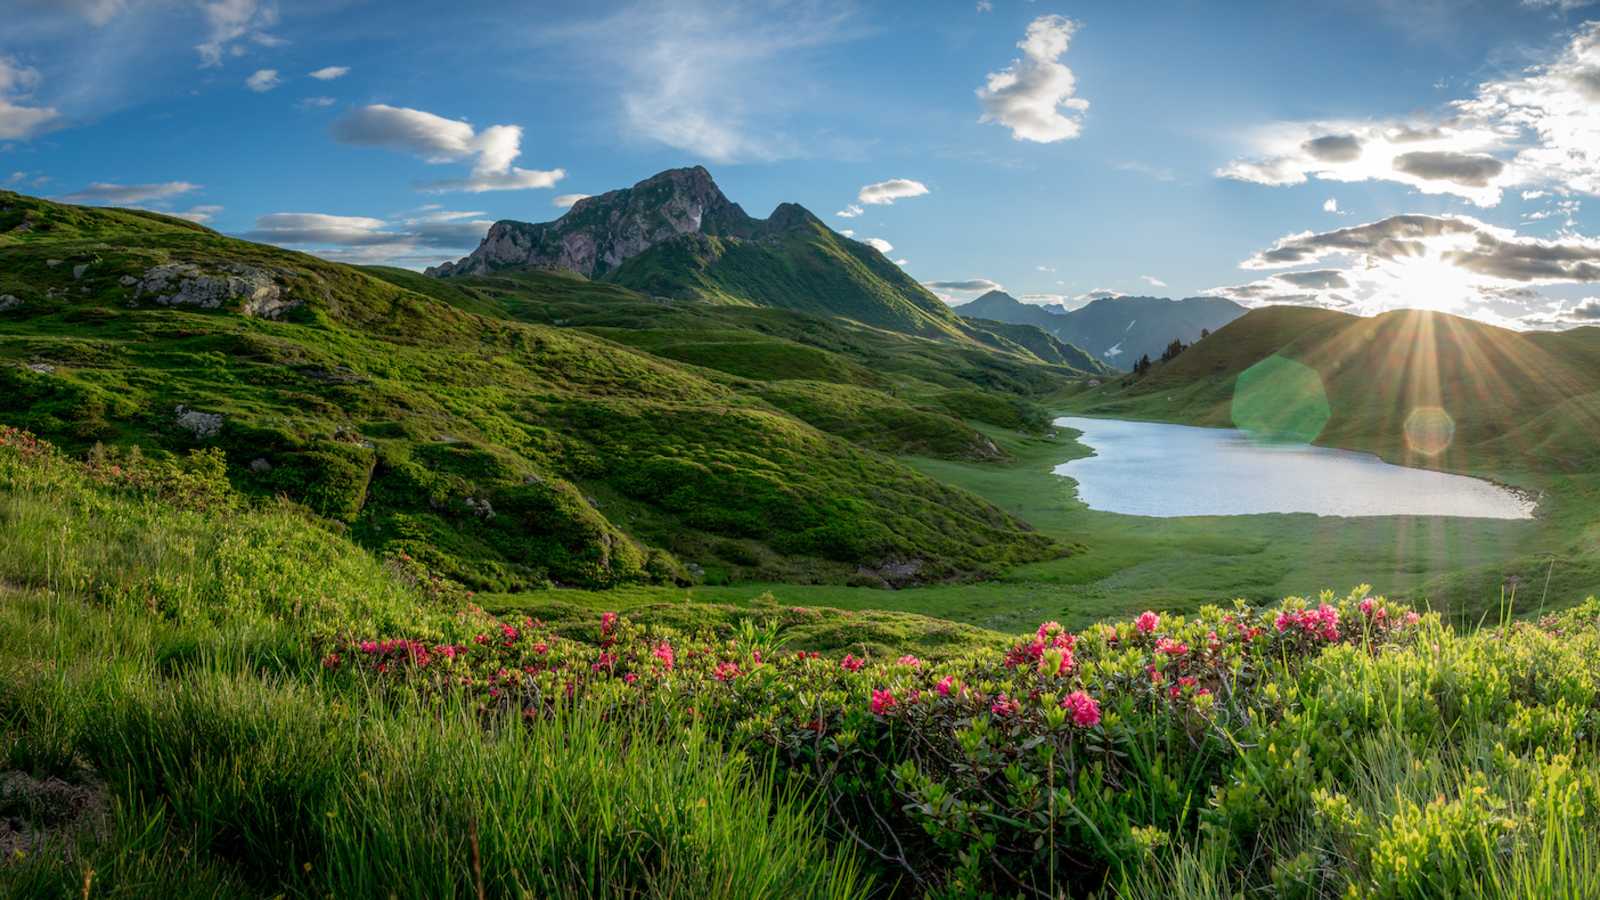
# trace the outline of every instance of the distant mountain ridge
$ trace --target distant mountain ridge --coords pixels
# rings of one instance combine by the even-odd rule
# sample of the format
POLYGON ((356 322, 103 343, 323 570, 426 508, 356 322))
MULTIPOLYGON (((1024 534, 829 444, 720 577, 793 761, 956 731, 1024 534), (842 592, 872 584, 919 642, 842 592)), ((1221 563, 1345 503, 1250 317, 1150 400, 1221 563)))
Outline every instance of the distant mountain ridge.
POLYGON ((567 270, 592 279, 614 282, 651 295, 739 305, 764 306, 839 317, 911 334, 989 343, 928 290, 873 247, 838 234, 798 204, 782 203, 765 219, 754 219, 722 193, 705 168, 697 166, 664 171, 629 187, 580 200, 558 220, 537 224, 508 220, 495 222, 478 248, 462 260, 426 270, 427 275, 443 278, 532 269, 567 270))
POLYGON ((1174 338, 1190 344, 1199 338, 1202 330, 1217 330, 1245 313, 1245 308, 1225 298, 1195 297, 1173 300, 1164 298, 1122 296, 1096 299, 1080 309, 1057 313, 1018 300, 1002 291, 994 290, 953 309, 961 317, 1035 326, 1065 343, 1075 345, 1106 364, 1127 370, 1144 354, 1156 358, 1174 338))

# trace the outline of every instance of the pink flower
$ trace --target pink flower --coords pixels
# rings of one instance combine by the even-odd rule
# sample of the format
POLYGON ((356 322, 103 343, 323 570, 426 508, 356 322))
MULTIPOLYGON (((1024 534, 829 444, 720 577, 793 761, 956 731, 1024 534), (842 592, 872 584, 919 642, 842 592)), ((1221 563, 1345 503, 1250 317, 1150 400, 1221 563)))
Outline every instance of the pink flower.
POLYGON ((907 654, 902 656, 897 660, 897 664, 915 669, 921 667, 921 661, 916 656, 907 654))
POLYGON ((1359 604, 1360 611, 1365 615, 1371 615, 1373 611, 1375 604, 1374 598, 1369 596, 1362 599, 1359 604))
POLYGON ((1081 727, 1093 727, 1101 722, 1101 713, 1099 703, 1083 691, 1079 690, 1071 693, 1061 701, 1061 708, 1068 710, 1071 714, 1073 723, 1081 727))
POLYGON ((739 666, 736 662, 729 661, 720 663, 716 666, 713 672, 713 677, 719 681, 730 681, 738 677, 741 673, 739 666))
POLYGON ((538 654, 542 655, 548 652, 548 645, 544 642, 538 642, 533 645, 532 649, 538 654))
POLYGON ((340 655, 336 653, 329 653, 322 661, 323 666, 328 669, 335 669, 340 665, 341 659, 340 655))
POLYGON ((1414 611, 1406 613, 1403 620, 1405 625, 1409 626, 1417 624, 1420 620, 1420 615, 1414 611))
POLYGON ((602 635, 609 634, 617 622, 617 614, 613 612, 604 612, 601 618, 601 631, 602 635))
POLYGON ((1011 699, 1006 694, 1000 694, 991 705, 991 711, 994 715, 1001 716, 1007 716, 1014 715, 1020 711, 1021 707, 1020 703, 1011 699))
POLYGON ((1158 652, 1165 653, 1171 656, 1180 656, 1186 654, 1189 649, 1185 643, 1174 641, 1169 638, 1163 637, 1156 640, 1155 649, 1158 652))
POLYGON ((862 658, 858 658, 851 654, 847 654, 841 661, 840 666, 845 670, 851 672, 858 672, 865 664, 866 660, 862 658))
POLYGON ((636 673, 630 672, 624 675, 623 679, 626 683, 631 685, 637 681, 639 676, 636 673))
POLYGON ((378 642, 371 640, 365 640, 360 643, 360 648, 363 653, 371 654, 377 652, 378 648, 378 642))
POLYGON ((1057 675, 1064 674, 1070 671, 1074 664, 1074 655, 1070 649, 1056 649, 1045 653, 1039 660, 1038 671, 1044 675, 1057 675))
POLYGON ((1152 611, 1146 611, 1136 619, 1135 624, 1138 631, 1143 634, 1149 634, 1155 631, 1159 627, 1160 621, 1160 617, 1152 611))
POLYGON ((516 640, 520 633, 514 626, 507 624, 502 624, 501 629, 502 634, 508 642, 516 640))
POLYGON ((669 672, 675 667, 675 653, 669 643, 663 642, 654 649, 653 654, 664 666, 669 672))
POLYGON ((896 705, 896 699, 892 691, 888 689, 873 689, 871 696, 870 707, 873 714, 881 716, 896 705))
POLYGON ((947 675, 940 680, 936 685, 936 690, 942 697, 948 697, 951 693, 954 680, 953 676, 947 675))
POLYGON ((1036 632, 1037 638, 1042 641, 1052 636, 1065 631, 1059 622, 1053 621, 1043 623, 1039 626, 1036 632))

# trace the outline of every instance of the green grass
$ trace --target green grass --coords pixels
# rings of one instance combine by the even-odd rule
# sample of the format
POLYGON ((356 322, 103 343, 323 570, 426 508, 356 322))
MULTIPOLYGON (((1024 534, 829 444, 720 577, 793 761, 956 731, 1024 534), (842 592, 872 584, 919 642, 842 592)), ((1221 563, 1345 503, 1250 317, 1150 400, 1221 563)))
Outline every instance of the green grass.
MULTIPOLYGON (((1259 602, 1316 591, 1319 585, 1370 582, 1389 595, 1432 609, 1467 627, 1497 612, 1503 597, 1513 597, 1524 612, 1566 607, 1600 590, 1600 562, 1593 550, 1600 527, 1588 512, 1600 496, 1600 478, 1552 475, 1539 518, 1531 522, 1428 517, 1331 518, 1303 515, 1149 518, 1090 510, 1077 497, 1072 480, 1052 474, 1055 466, 1090 452, 1064 428, 1059 435, 1031 435, 987 429, 1010 459, 997 465, 923 458, 906 461, 932 477, 976 493, 1073 549, 1062 558, 1018 566, 982 582, 923 586, 889 592, 839 585, 761 584, 601 592, 574 600, 598 609, 692 599, 703 602, 745 604, 767 591, 780 603, 922 614, 1010 633, 1051 618, 1075 628, 1103 618, 1130 616, 1145 608, 1187 610, 1237 597, 1259 602)), ((506 608, 538 602, 538 593, 492 599, 506 608)))
MULTIPOLYGON (((885 334, 773 309, 728 322, 720 334, 730 354, 702 356, 700 364, 754 359, 775 346, 792 351, 752 379, 630 347, 556 321, 569 304, 595 317, 645 315, 663 305, 617 286, 546 274, 444 282, 386 269, 362 270, 239 240, 159 216, 71 207, 0 192, 6 222, 27 220, 30 230, 1 234, 0 290, 23 301, 0 316, 0 422, 26 427, 80 454, 99 444, 161 457, 212 446, 226 453, 230 482, 260 502, 283 496, 306 506, 379 552, 408 551, 442 572, 478 589, 689 581, 692 565, 730 577, 841 582, 890 560, 920 560, 923 579, 972 577, 1057 551, 991 505, 928 478, 876 451, 983 455, 983 438, 948 408, 918 398, 951 388, 1041 391, 1058 382, 1064 369, 967 341, 935 367, 951 340, 885 334), (237 299, 218 309, 164 306, 137 294, 137 281, 157 265, 193 262, 212 275, 260 274, 297 305, 276 319, 247 314, 237 299), (876 344, 902 348, 900 366, 929 376, 870 374, 860 361, 876 344), (223 417, 216 434, 201 437, 179 426, 178 407, 223 417), (849 408, 860 397, 899 424, 883 428, 849 408)), ((699 313, 689 311, 667 344, 681 345, 699 313)))
POLYGON ((81 820, 62 807, 6 809, 42 831, 50 842, 0 864, 0 895, 78 898, 87 880, 95 897, 179 896, 391 896, 427 898, 489 896, 863 896, 868 882, 849 852, 828 847, 808 798, 774 784, 764 761, 734 753, 700 726, 663 711, 624 715, 580 713, 535 727, 486 732, 470 704, 425 705, 326 676, 319 653, 334 634, 423 633, 456 608, 393 563, 385 564, 291 508, 258 510, 214 505, 202 511, 119 487, 96 486, 81 468, 45 451, 30 457, 0 448, 0 774, 83 785, 100 798, 95 816, 81 820))

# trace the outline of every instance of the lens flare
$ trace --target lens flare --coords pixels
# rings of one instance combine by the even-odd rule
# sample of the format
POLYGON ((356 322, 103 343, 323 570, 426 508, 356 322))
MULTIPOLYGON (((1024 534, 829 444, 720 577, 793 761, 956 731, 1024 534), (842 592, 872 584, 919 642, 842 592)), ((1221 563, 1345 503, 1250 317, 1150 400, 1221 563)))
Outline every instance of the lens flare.
POLYGON ((1450 446, 1455 433, 1454 419, 1443 408, 1436 406, 1422 406, 1413 409, 1405 421, 1404 429, 1408 445, 1413 450, 1428 456, 1436 456, 1450 446))
POLYGON ((1237 375, 1230 413, 1235 426, 1256 441, 1278 443, 1311 443, 1320 433, 1332 414, 1322 379, 1315 370, 1297 361, 1275 355, 1261 361, 1237 375))

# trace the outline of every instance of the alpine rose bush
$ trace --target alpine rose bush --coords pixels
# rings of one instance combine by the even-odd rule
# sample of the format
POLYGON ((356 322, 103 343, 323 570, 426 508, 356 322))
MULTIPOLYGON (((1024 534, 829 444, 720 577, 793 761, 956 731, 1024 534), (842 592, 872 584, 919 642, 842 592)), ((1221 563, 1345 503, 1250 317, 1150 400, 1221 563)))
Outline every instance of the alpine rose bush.
POLYGON ((729 742, 778 760, 781 776, 820 792, 831 824, 842 838, 870 850, 887 869, 926 889, 1006 893, 1076 879, 1087 885, 1148 855, 1151 834, 1193 830, 1213 788, 1231 777, 1239 746, 1270 729, 1289 708, 1278 681, 1332 646, 1370 655, 1409 643, 1422 627, 1414 613, 1365 596, 1365 587, 1345 599, 1291 600, 1273 609, 1208 607, 1192 618, 1146 612, 1131 623, 1098 625, 1075 634, 1050 621, 1008 647, 940 661, 784 652, 707 632, 688 634, 640 626, 611 612, 600 618, 593 643, 563 639, 532 618, 504 622, 474 608, 456 617, 457 638, 430 642, 374 636, 326 649, 329 677, 348 677, 351 671, 421 691, 470 691, 486 717, 543 717, 565 703, 597 704, 618 713, 654 703, 678 708, 719 726, 729 742))

